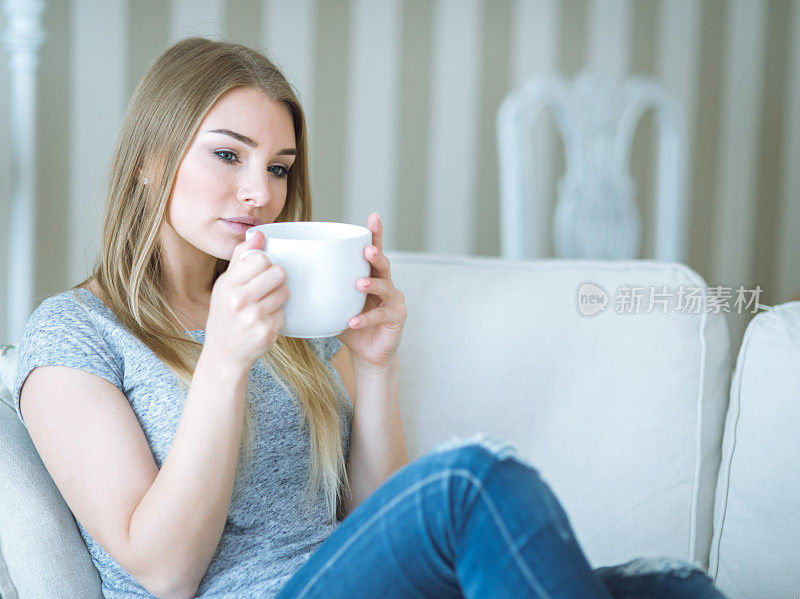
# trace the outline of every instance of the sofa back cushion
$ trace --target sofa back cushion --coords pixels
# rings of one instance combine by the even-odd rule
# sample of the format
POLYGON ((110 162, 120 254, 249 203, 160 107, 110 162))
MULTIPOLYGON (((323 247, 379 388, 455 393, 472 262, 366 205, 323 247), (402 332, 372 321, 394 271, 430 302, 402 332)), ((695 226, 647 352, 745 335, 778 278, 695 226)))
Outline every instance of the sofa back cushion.
POLYGON ((0 596, 4 599, 31 599, 45 597, 102 597, 99 574, 95 568, 71 512, 46 469, 27 432, 12 406, 11 391, 16 373, 17 347, 0 347, 0 479, 3 491, 0 495, 0 596))
MULTIPOLYGON (((662 294, 662 287, 705 290, 703 279, 684 265, 642 261, 510 261, 497 258, 468 258, 388 251, 395 285, 405 293, 408 315, 400 351, 400 403, 410 456, 415 458, 452 437, 484 432, 512 442, 548 481, 564 505, 588 557, 595 567, 619 563, 638 556, 671 556, 707 566, 722 425, 728 397, 729 366, 727 329, 722 314, 677 312, 676 295, 647 314, 650 289, 662 294), (600 310, 589 317, 578 311, 578 289, 585 282, 583 311, 600 310), (641 293, 639 314, 622 300, 627 289, 633 301, 641 293)), ((0 548, 12 579, 34 584, 43 576, 67 590, 71 580, 81 589, 99 589, 99 581, 68 509, 14 412, 0 404, 3 447, 0 453, 0 478, 27 482, 10 486, 11 494, 0 499, 0 548)), ((15 354, 4 356, 7 368, 15 354)))
POLYGON ((800 486, 800 321, 800 300, 777 306, 756 316, 746 329, 731 386, 730 405, 726 420, 714 519, 714 534, 710 556, 710 573, 719 588, 730 596, 742 599, 796 599, 800 591, 800 486))
POLYGON ((400 349, 400 404, 410 457, 417 457, 453 436, 464 437, 482 432, 511 442, 542 474, 562 502, 591 563, 597 568, 641 556, 670 556, 706 566, 712 531, 712 510, 730 373, 729 340, 723 313, 678 311, 678 288, 705 290, 703 279, 684 265, 649 261, 512 260, 389 252, 394 283, 405 294, 408 316, 400 349), (648 313, 651 287, 659 300, 671 287, 674 296, 648 313), (625 297, 637 298, 642 293, 639 313, 626 312, 625 297), (581 305, 577 293, 584 282, 581 305))

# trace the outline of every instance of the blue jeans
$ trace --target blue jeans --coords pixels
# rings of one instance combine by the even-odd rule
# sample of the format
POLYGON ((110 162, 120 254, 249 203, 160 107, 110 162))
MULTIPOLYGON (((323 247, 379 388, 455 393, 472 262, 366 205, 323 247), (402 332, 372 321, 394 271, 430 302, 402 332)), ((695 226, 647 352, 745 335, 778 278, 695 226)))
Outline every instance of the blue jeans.
POLYGON ((565 512, 537 470, 517 457, 512 446, 484 436, 478 439, 453 442, 438 446, 430 453, 399 469, 347 516, 283 587, 277 599, 399 599, 422 598, 441 599, 542 598, 565 599, 725 599, 700 568, 674 560, 635 560, 622 565, 593 570, 577 542, 565 512))

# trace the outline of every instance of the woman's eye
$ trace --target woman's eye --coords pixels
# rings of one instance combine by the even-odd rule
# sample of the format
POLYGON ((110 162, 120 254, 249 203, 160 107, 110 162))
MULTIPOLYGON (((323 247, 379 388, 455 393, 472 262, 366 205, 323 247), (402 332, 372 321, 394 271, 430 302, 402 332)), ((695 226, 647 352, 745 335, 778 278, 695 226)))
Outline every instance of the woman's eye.
POLYGON ((229 164, 233 164, 238 162, 238 157, 236 153, 232 151, 224 150, 214 152, 214 155, 224 162, 229 164), (226 158, 225 155, 232 156, 232 159, 226 158))
MULTIPOLYGON (((238 155, 236 152, 228 150, 221 150, 214 152, 214 155, 227 164, 234 164, 239 162, 238 155)), ((283 178, 287 177, 291 167, 288 168, 281 165, 273 165, 267 168, 273 175, 279 178, 283 178)))
POLYGON ((272 173, 279 178, 286 178, 290 170, 285 167, 281 165, 274 165, 269 168, 272 173))

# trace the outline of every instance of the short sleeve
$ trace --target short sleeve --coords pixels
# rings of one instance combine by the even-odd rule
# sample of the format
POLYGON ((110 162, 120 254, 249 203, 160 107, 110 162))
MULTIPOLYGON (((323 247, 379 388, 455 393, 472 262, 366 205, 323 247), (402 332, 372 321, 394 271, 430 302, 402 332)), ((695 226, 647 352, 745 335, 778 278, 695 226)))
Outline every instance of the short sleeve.
POLYGON ((313 350, 325 361, 329 361, 341 347, 344 344, 335 336, 330 337, 316 338, 309 339, 313 350))
POLYGON ((27 321, 20 339, 17 369, 13 392, 14 407, 20 420, 24 423, 20 409, 20 391, 27 377, 33 369, 40 366, 57 365, 79 369, 95 374, 107 380, 122 390, 123 386, 122 370, 111 349, 93 320, 89 312, 67 293, 45 299, 27 321))

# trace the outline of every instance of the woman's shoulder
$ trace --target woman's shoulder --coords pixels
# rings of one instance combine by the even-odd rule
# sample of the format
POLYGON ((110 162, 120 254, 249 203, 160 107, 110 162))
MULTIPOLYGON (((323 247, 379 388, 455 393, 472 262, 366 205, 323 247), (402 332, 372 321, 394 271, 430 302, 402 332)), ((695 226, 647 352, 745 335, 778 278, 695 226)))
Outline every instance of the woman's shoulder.
POLYGON ((79 293, 76 289, 71 289, 56 293, 44 298, 32 314, 31 319, 50 319, 62 314, 66 316, 80 314, 82 305, 79 293))
POLYGON ((27 321, 23 335, 45 335, 62 331, 71 331, 82 330, 82 332, 96 334, 104 325, 104 305, 93 293, 84 288, 76 287, 45 297, 31 315, 27 321))
POLYGON ((92 294, 96 297, 101 298, 102 294, 99 287, 93 279, 90 279, 79 285, 74 288, 76 291, 80 289, 84 289, 92 294))
POLYGON ((27 361, 41 365, 47 363, 57 364, 71 356, 80 364, 86 359, 98 359, 111 365, 115 370, 119 370, 120 358, 123 354, 120 342, 123 338, 118 331, 119 325, 101 301, 86 289, 76 287, 46 297, 39 305, 25 324, 19 344, 19 363, 27 361))
POLYGON ((123 366, 116 348, 112 346, 113 336, 107 331, 98 308, 85 290, 70 289, 45 298, 27 321, 19 343, 17 369, 14 390, 14 400, 17 407, 20 393, 27 375, 35 368, 41 366, 66 366, 97 374, 122 390, 123 366))

